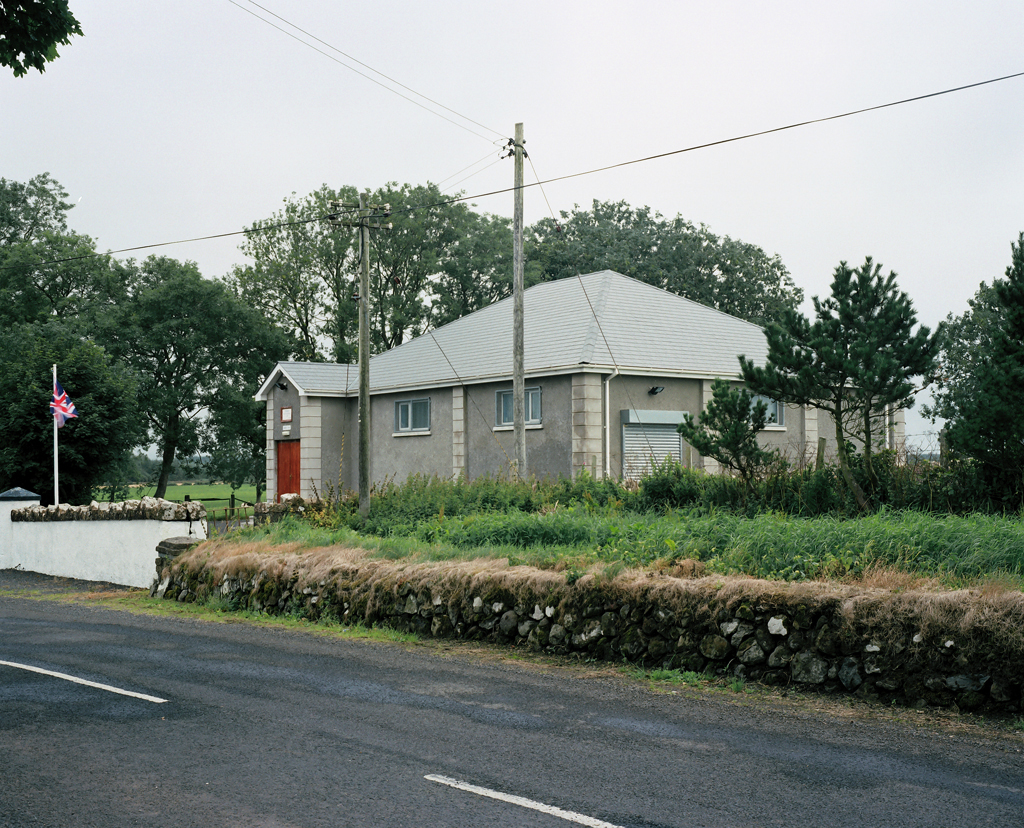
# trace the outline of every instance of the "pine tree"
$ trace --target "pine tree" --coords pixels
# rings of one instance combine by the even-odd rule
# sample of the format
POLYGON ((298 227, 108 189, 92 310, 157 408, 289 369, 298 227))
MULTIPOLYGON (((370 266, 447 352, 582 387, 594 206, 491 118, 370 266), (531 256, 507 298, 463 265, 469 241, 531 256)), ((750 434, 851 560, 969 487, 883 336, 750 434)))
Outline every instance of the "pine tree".
POLYGON ((702 455, 716 459, 723 465, 736 471, 744 482, 747 492, 751 489, 755 476, 776 458, 777 453, 762 449, 757 439, 767 422, 767 404, 747 389, 733 387, 728 381, 716 378, 712 390, 712 398, 696 422, 688 412, 678 427, 679 434, 702 455))
MULTIPOLYGON (((997 327, 991 335, 991 349, 984 359, 977 360, 973 373, 950 383, 940 391, 936 413, 948 417, 947 436, 951 450, 975 459, 982 464, 983 476, 995 495, 1010 503, 1019 503, 1024 493, 1024 348, 1024 233, 1020 233, 1017 243, 1011 245, 1012 252, 1011 263, 1005 272, 1006 281, 998 280, 992 285, 997 303, 997 327)), ((949 343, 944 351, 948 354, 953 343, 949 343)))
POLYGON ((834 272, 830 296, 824 300, 813 297, 816 319, 813 323, 797 311, 785 312, 781 323, 766 329, 769 352, 763 368, 740 356, 743 378, 752 391, 782 402, 814 407, 831 415, 834 425, 841 474, 862 510, 870 508, 869 497, 852 473, 850 440, 861 443, 868 480, 873 483, 872 455, 887 415, 912 406, 914 399, 913 377, 930 377, 934 369, 939 342, 925 325, 913 330, 917 322, 911 299, 897 288, 895 272, 883 277, 880 267, 868 256, 860 268, 852 269, 842 261, 834 272))

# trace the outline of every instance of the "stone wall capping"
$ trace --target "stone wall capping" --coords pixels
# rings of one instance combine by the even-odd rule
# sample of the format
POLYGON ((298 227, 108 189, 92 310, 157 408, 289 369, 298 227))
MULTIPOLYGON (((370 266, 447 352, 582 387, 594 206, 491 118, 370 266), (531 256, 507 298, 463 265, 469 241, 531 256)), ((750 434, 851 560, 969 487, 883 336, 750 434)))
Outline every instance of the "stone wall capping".
POLYGON ((151 520, 174 521, 198 521, 206 518, 206 510, 203 502, 195 501, 181 503, 149 497, 114 503, 99 503, 93 500, 89 505, 77 506, 63 504, 46 506, 36 505, 13 509, 10 514, 12 522, 82 521, 103 520, 151 520))

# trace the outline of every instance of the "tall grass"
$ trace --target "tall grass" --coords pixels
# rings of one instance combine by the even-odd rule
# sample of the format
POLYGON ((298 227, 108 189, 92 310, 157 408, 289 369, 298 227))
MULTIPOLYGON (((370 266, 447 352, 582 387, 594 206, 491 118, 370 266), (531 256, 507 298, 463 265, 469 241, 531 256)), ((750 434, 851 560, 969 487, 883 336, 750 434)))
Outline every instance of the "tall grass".
MULTIPOLYGON (((849 499, 835 469, 781 471, 760 482, 755 492, 744 491, 739 481, 665 463, 632 488, 582 475, 573 481, 522 482, 491 478, 472 482, 415 476, 403 485, 390 484, 373 493, 368 520, 360 520, 352 498, 340 497, 325 505, 307 504, 304 526, 290 521, 275 529, 281 541, 320 546, 338 542, 375 549, 375 554, 392 558, 507 557, 510 561, 576 571, 594 564, 609 566, 660 566, 688 559, 702 562, 708 571, 784 580, 854 577, 886 568, 958 585, 996 576, 1024 580, 1024 527, 1020 516, 977 513, 957 514, 886 507, 864 517, 849 499)), ((928 478, 895 466, 886 455, 879 463, 878 487, 886 487, 885 498, 902 503, 924 496, 916 481, 928 478)))
POLYGON ((729 546, 716 552, 710 562, 716 570, 790 580, 859 573, 879 565, 956 582, 973 580, 1001 573, 1024 577, 1024 528, 1020 520, 987 515, 938 516, 912 511, 883 511, 859 519, 817 518, 790 518, 775 514, 759 515, 733 525, 729 546))
POLYGON ((385 537, 374 537, 342 527, 333 530, 292 519, 254 530, 280 543, 298 542, 307 546, 347 545, 368 548, 381 557, 435 560, 450 558, 507 557, 513 563, 527 563, 546 568, 578 570, 594 564, 643 567, 672 565, 685 558, 702 562, 708 571, 790 581, 859 576, 883 568, 936 579, 952 587, 1003 575, 1024 583, 1024 524, 1021 520, 988 515, 939 516, 909 511, 883 511, 860 519, 808 518, 766 512, 748 517, 733 512, 695 509, 643 514, 611 508, 582 508, 577 504, 541 512, 484 512, 453 517, 438 515, 419 523, 394 525, 385 537))
MULTIPOLYGON (((738 479, 716 475, 708 475, 668 461, 655 469, 641 481, 638 503, 644 508, 701 506, 743 511, 748 514, 767 511, 777 511, 809 517, 824 515, 859 515, 860 511, 838 469, 830 464, 818 469, 796 469, 781 460, 747 491, 738 479)), ((983 485, 980 468, 968 461, 955 461, 945 466, 917 458, 898 456, 896 452, 886 450, 875 455, 873 463, 874 475, 868 476, 861 456, 852 457, 851 472, 877 508, 963 514, 978 512, 997 514, 1014 514, 1024 508, 1024 502, 1013 492, 996 492, 983 485)))
POLYGON ((627 513, 602 515, 573 512, 568 509, 544 515, 536 514, 481 515, 421 524, 417 535, 424 540, 456 547, 510 546, 525 549, 555 545, 590 550, 597 560, 620 560, 629 565, 650 565, 656 561, 689 558, 705 562, 712 571, 744 574, 764 578, 791 580, 860 574, 880 565, 918 574, 956 580, 971 580, 1001 572, 1024 577, 1024 527, 1019 520, 983 515, 939 517, 917 512, 880 512, 860 519, 790 517, 780 513, 763 513, 748 517, 728 512, 673 512, 663 515, 627 513))

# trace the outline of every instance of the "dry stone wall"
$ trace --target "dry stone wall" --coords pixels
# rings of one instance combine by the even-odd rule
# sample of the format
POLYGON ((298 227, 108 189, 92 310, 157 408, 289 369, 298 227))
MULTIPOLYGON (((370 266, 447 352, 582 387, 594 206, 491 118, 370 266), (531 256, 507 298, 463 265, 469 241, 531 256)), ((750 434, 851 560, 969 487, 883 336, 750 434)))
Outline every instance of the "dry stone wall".
POLYGON ((314 581, 295 569, 278 576, 251 565, 218 577, 197 554, 164 568, 150 593, 183 602, 218 595, 236 608, 389 627, 426 636, 490 642, 546 652, 744 678, 770 684, 849 694, 911 706, 954 706, 963 710, 1021 711, 1024 649, 1020 636, 1004 635, 1008 622, 1024 630, 1024 603, 1014 599, 980 613, 954 596, 925 615, 882 596, 819 595, 766 582, 752 582, 748 592, 725 597, 713 579, 652 578, 648 584, 604 582, 588 575, 573 584, 541 585, 525 576, 519 585, 511 573, 494 582, 456 576, 440 567, 411 576, 399 565, 381 575, 382 562, 372 562, 373 574, 351 566, 314 581))

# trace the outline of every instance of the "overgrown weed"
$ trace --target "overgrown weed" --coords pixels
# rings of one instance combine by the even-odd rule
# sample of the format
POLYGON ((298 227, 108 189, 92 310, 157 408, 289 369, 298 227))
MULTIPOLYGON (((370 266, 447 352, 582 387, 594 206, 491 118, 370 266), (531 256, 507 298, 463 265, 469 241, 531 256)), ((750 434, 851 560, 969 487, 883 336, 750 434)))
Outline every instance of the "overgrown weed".
POLYGON ((511 564, 578 573, 601 566, 610 580, 626 568, 643 568, 686 579, 711 573, 732 574, 782 581, 832 580, 900 591, 925 588, 964 588, 978 583, 988 592, 1019 590, 1024 582, 1024 527, 1019 521, 982 515, 938 518, 917 513, 888 513, 850 520, 795 518, 777 513, 744 517, 718 512, 709 515, 681 512, 656 515, 625 513, 605 516, 581 515, 570 533, 546 515, 475 516, 450 521, 440 534, 435 520, 404 535, 396 533, 381 537, 359 534, 346 527, 330 531, 289 517, 277 523, 232 533, 225 541, 234 544, 268 542, 282 547, 311 549, 334 546, 365 550, 372 558, 413 563, 503 558, 511 564))
POLYGON ((682 684, 690 686, 699 686, 702 680, 700 674, 692 671, 682 671, 678 669, 664 669, 658 668, 647 670, 637 667, 633 673, 633 677, 655 683, 677 685, 682 684))
MULTIPOLYGON (((337 546, 365 549, 374 558, 411 563, 505 558, 509 564, 563 572, 571 584, 591 570, 607 581, 634 567, 656 571, 668 576, 690 578, 716 573, 785 581, 826 580, 896 591, 932 588, 955 589, 978 585, 988 592, 1024 587, 1024 523, 1020 518, 978 513, 958 515, 883 508, 870 515, 845 518, 841 511, 815 517, 801 516, 800 511, 740 509, 728 489, 735 481, 666 463, 654 470, 635 490, 582 475, 576 481, 524 482, 490 478, 472 482, 413 476, 405 484, 383 483, 371 503, 370 518, 358 531, 333 517, 344 513, 338 496, 330 489, 327 508, 309 507, 303 519, 287 518, 279 523, 234 533, 239 541, 264 539, 272 543, 310 548, 337 546)), ((803 472, 807 480, 822 480, 824 473, 803 472)))

